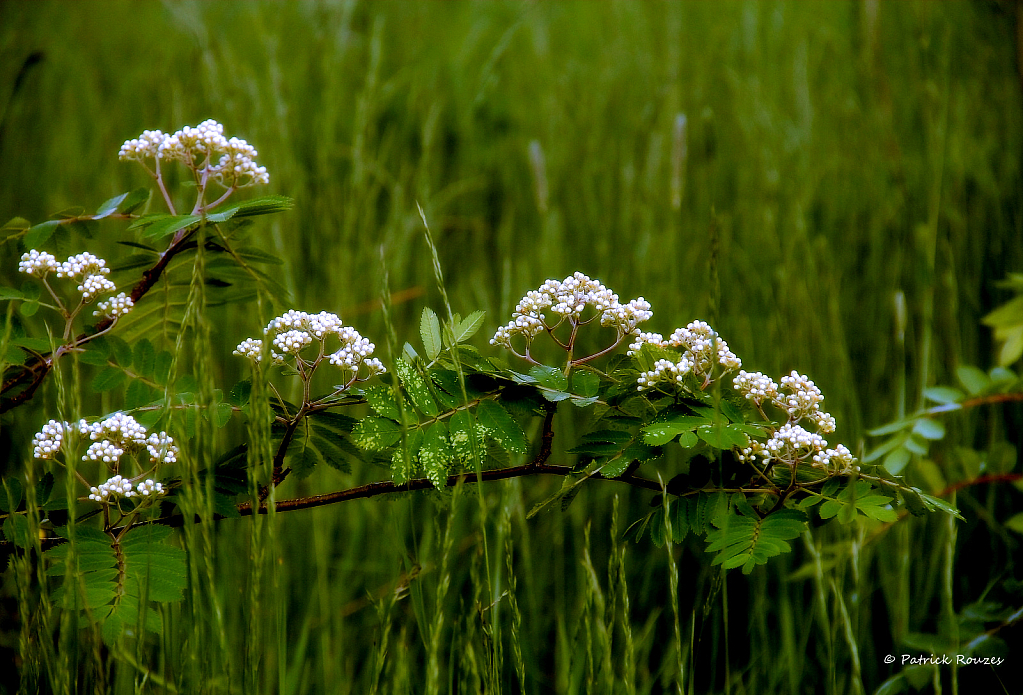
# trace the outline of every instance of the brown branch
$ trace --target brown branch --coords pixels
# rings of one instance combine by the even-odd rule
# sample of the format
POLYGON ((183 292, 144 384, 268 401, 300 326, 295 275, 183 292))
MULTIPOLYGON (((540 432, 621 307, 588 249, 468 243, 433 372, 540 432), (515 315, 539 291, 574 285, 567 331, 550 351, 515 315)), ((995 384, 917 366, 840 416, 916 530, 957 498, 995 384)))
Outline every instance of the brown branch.
MULTIPOLYGON (((40 355, 23 365, 19 365, 20 373, 3 382, 0 394, 6 393, 23 383, 29 382, 28 386, 21 392, 11 397, 0 400, 0 413, 6 412, 21 405, 31 399, 52 368, 55 358, 48 353, 40 355)), ((187 246, 191 233, 167 247, 155 265, 143 272, 140 279, 133 288, 130 297, 136 304, 156 283, 166 269, 170 261, 187 246)), ((92 336, 107 330, 113 324, 113 319, 105 318, 95 325, 91 332, 84 332, 75 338, 73 345, 77 345, 92 336)))
POLYGON ((971 479, 961 481, 947 487, 935 496, 943 498, 956 491, 977 485, 990 483, 1013 482, 1023 480, 1023 474, 993 474, 981 476, 971 479))
MULTIPOLYGON (((369 498, 382 495, 433 489, 434 485, 428 478, 419 478, 401 484, 388 481, 376 482, 320 495, 278 501, 275 506, 275 512, 295 511, 331 505, 351 500, 369 498)), ((535 460, 520 466, 482 471, 479 478, 471 471, 447 477, 446 486, 453 487, 457 485, 508 479, 536 475, 569 476, 576 472, 572 466, 552 465, 539 461, 539 457, 548 455, 542 447, 535 460)), ((631 486, 658 492, 662 490, 661 482, 626 474, 615 478, 600 478, 595 475, 591 478, 624 483, 631 486)), ((157 523, 173 527, 185 526, 186 517, 181 514, 154 519, 151 523, 157 523)), ((252 502, 245 502, 237 505, 238 512, 242 517, 254 515, 252 502)), ((41 541, 43 550, 65 542, 65 538, 45 538, 41 541)), ((13 543, 0 541, 0 552, 10 552, 14 549, 13 543)), ((268 505, 261 503, 256 514, 268 514, 268 505)), ((196 515, 192 520, 197 523, 202 519, 196 515)), ((216 516, 217 520, 227 518, 216 516)), ((110 529, 116 533, 119 529, 110 529)))

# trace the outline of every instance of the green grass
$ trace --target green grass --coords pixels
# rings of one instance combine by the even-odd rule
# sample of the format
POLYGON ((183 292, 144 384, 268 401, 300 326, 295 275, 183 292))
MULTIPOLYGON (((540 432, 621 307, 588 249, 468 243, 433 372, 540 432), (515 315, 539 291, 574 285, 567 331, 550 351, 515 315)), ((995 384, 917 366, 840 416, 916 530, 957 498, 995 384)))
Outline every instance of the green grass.
MULTIPOLYGON (((148 128, 169 131, 213 117, 258 148, 274 191, 297 199, 295 211, 261 220, 253 233, 258 245, 279 255, 292 304, 212 311, 186 334, 206 397, 244 377, 245 365, 230 350, 280 309, 333 310, 382 346, 381 253, 391 291, 408 291, 390 310, 399 344, 415 334, 423 305, 445 314, 416 202, 429 220, 453 311, 488 310, 479 347, 527 289, 580 269, 628 298, 642 294, 654 305, 653 329, 665 333, 696 318, 709 319, 748 368, 778 375, 796 368, 819 383, 840 426, 835 439, 865 450, 865 431, 917 407, 922 387, 952 382, 959 364, 991 365, 992 343, 978 319, 1005 298, 994 283, 1023 266, 1020 158, 1023 136, 1012 5, 1001 3, 511 3, 0 3, 0 215, 37 221, 72 204, 90 206, 145 181, 140 170, 115 158, 120 143, 148 128), (905 340, 898 339, 895 296, 906 298, 905 340)), ((185 607, 168 612, 163 641, 129 656, 105 655, 110 692, 163 692, 128 664, 143 663, 185 692, 478 692, 537 692, 674 692, 681 653, 683 692, 836 693, 871 692, 893 671, 881 662, 908 633, 934 632, 996 580, 1015 577, 1019 537, 990 532, 1020 496, 994 487, 959 493, 969 523, 959 528, 956 556, 943 519, 909 520, 878 536, 833 524, 816 532, 801 551, 724 583, 697 541, 672 548, 678 576, 669 573, 669 556, 644 541, 621 552, 609 543, 616 493, 619 531, 646 511, 650 495, 600 482, 587 486, 568 512, 524 518, 530 507, 560 482, 525 478, 449 496, 426 494, 197 527, 185 535, 196 581, 185 607), (679 583, 677 623, 670 588, 679 583)), ((95 415, 119 407, 115 399, 88 395, 70 373, 2 420, 5 474, 25 466, 32 434, 61 407, 95 415)), ((1006 436, 1019 448, 1018 407, 947 418, 949 437, 933 458, 947 480, 961 461, 957 446, 983 449, 1006 436)), ((286 482, 279 499, 386 476, 381 469, 286 482)), ((97 658, 82 639, 63 636, 59 651, 91 679, 97 658)), ((121 254, 122 228, 110 223, 88 249, 109 259, 121 254)), ((219 453, 246 433, 200 432, 202 452, 219 453)), ((0 628, 2 646, 19 651, 17 625, 0 628)), ((574 423, 565 421, 555 455, 572 445, 574 423)), ((961 670, 959 692, 969 692, 980 671, 961 670)), ((4 245, 0 262, 7 273, 20 251, 4 245)), ((5 574, 4 598, 15 594, 14 571, 5 574)))

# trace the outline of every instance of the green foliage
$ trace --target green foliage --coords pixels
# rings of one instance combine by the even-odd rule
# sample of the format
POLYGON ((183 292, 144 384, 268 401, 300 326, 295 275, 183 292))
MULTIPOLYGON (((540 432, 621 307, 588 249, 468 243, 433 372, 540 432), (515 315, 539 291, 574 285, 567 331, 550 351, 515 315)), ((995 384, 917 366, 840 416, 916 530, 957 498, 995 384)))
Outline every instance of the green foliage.
POLYGON ((163 628, 162 615, 150 604, 180 601, 187 586, 187 565, 184 551, 166 542, 173 531, 166 526, 154 525, 140 526, 121 533, 108 533, 80 524, 71 532, 64 531, 61 536, 73 540, 46 551, 45 556, 51 563, 46 571, 48 575, 65 578, 52 597, 55 603, 79 615, 79 625, 83 627, 98 622, 105 642, 112 647, 124 634, 139 635, 142 629, 159 635, 163 628))
POLYGON ((740 497, 737 504, 730 507, 730 513, 718 515, 713 521, 716 528, 707 533, 707 552, 718 552, 711 564, 720 565, 726 569, 741 567, 744 574, 749 574, 755 566, 764 564, 771 558, 792 549, 787 542, 801 535, 807 529, 807 516, 796 510, 780 510, 762 518, 740 497))

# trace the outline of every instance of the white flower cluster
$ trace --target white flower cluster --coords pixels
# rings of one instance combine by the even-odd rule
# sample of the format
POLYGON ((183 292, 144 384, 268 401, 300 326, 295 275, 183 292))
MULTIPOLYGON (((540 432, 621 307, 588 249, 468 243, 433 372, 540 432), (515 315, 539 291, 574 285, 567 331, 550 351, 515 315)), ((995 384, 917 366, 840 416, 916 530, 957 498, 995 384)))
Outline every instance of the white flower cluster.
MULTIPOLYGON (((325 353, 325 343, 329 336, 335 336, 340 342, 340 348, 328 356, 330 363, 350 371, 356 379, 361 367, 368 371, 368 378, 386 371, 379 359, 371 357, 376 346, 353 328, 344 325, 338 315, 327 312, 312 314, 295 310, 290 311, 272 320, 264 330, 264 336, 272 342, 271 359, 276 363, 284 363, 286 355, 296 357, 316 340, 321 358, 325 353)), ((263 345, 262 339, 247 338, 238 344, 233 354, 260 362, 263 345)))
POLYGON ((758 457, 765 465, 774 459, 793 465, 807 460, 815 467, 838 473, 859 470, 851 453, 843 444, 828 450, 828 442, 821 435, 835 432, 836 418, 820 409, 824 398, 819 388, 806 376, 794 371, 782 378, 780 386, 769 377, 759 372, 749 373, 741 370, 733 380, 734 388, 761 409, 764 403, 770 403, 786 413, 788 420, 767 442, 754 441, 740 453, 740 460, 756 461, 758 457), (809 431, 798 423, 809 420, 816 427, 816 432, 809 431))
POLYGON ((143 162, 148 159, 177 160, 194 169, 199 169, 209 178, 215 180, 226 188, 236 188, 269 183, 269 176, 265 168, 256 164, 255 159, 258 154, 255 148, 244 140, 235 137, 227 138, 223 135, 223 126, 215 120, 209 119, 194 127, 187 126, 169 136, 158 130, 146 130, 137 138, 126 141, 121 147, 118 156, 123 161, 131 160, 143 162))
POLYGON ((93 442, 82 457, 83 461, 98 461, 113 467, 125 452, 133 453, 146 448, 152 464, 161 463, 167 464, 176 462, 179 451, 172 437, 165 432, 149 434, 132 416, 118 412, 103 420, 91 424, 82 419, 76 425, 51 419, 33 438, 33 456, 37 459, 52 459, 60 448, 65 434, 76 430, 80 434, 88 437, 93 442))
POLYGON ((552 330, 566 320, 576 325, 588 322, 581 319, 588 306, 599 314, 601 326, 615 328, 619 339, 638 332, 637 325, 648 320, 653 316, 650 305, 642 296, 624 304, 620 303, 617 295, 602 284, 577 271, 562 281, 548 279, 536 290, 529 291, 515 307, 511 321, 498 329, 490 343, 512 349, 511 340, 516 336, 523 336, 528 344, 543 330, 552 330), (553 325, 549 324, 544 316, 547 311, 559 318, 553 325))
POLYGON ((107 300, 97 304, 97 309, 94 313, 95 316, 102 316, 112 318, 118 318, 130 312, 134 306, 133 299, 123 292, 107 300))
POLYGON ((794 371, 782 378, 780 386, 767 376, 759 372, 749 373, 742 370, 733 380, 734 388, 760 408, 766 401, 786 412, 790 423, 795 423, 805 418, 812 420, 819 431, 826 434, 834 432, 836 425, 834 417, 820 409, 824 398, 819 388, 806 376, 794 371))
POLYGON ((165 491, 161 483, 148 479, 139 483, 133 488, 131 480, 126 479, 119 475, 115 475, 99 486, 91 487, 89 498, 98 502, 104 502, 110 499, 116 499, 120 497, 129 498, 137 496, 150 497, 164 494, 165 491))
POLYGON ((41 278, 53 271, 58 278, 67 278, 81 280, 77 290, 83 293, 83 300, 88 303, 100 294, 115 290, 117 286, 106 277, 110 271, 106 266, 106 261, 88 252, 69 257, 65 262, 59 264, 52 254, 33 249, 22 255, 18 271, 41 278))
POLYGON ((51 419, 47 424, 43 426, 40 432, 34 435, 32 443, 33 447, 33 457, 41 460, 52 459, 62 445, 65 431, 65 423, 51 419))
POLYGON ((741 361, 728 347, 727 343, 704 321, 693 321, 683 328, 676 329, 666 341, 656 333, 639 333, 635 341, 630 345, 629 354, 637 353, 645 343, 663 348, 673 348, 683 350, 680 358, 675 364, 663 359, 657 361, 653 370, 642 373, 637 380, 639 391, 647 390, 662 382, 682 383, 685 375, 692 373, 704 388, 714 377, 716 368, 720 367, 724 372, 733 371, 741 366, 741 361))
POLYGON ((52 254, 33 249, 22 255, 19 265, 19 271, 33 276, 43 277, 50 272, 57 272, 61 270, 61 265, 52 254))

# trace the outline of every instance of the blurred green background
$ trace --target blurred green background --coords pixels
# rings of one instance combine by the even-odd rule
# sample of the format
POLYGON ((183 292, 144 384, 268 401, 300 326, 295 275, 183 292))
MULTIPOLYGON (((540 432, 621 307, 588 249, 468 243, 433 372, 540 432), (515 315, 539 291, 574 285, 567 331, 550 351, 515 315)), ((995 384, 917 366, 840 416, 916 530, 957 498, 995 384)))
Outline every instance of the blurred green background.
MULTIPOLYGON (((1007 297, 995 283, 1023 267, 1020 74, 1016 38, 1019 7, 1012 2, 575 2, 166 2, 7 2, 0 4, 0 214, 38 222, 69 205, 94 205, 147 181, 140 167, 116 161, 119 144, 148 128, 169 131, 213 117, 257 147, 274 191, 295 198, 296 210, 259 223, 255 242, 287 260, 281 271, 296 309, 333 311, 382 345, 381 256, 398 299, 394 317, 400 340, 413 338, 423 306, 441 307, 416 202, 431 221, 454 311, 488 310, 480 348, 526 290, 581 269, 627 298, 644 295, 655 309, 648 329, 665 333, 696 318, 710 320, 748 368, 777 376, 796 368, 819 383, 839 424, 836 438, 862 453, 865 430, 916 406, 922 387, 951 381, 959 364, 991 365, 993 345, 979 318, 1007 297)), ((242 594, 249 554, 239 522, 226 522, 218 535, 215 590, 225 612, 202 665, 210 693, 239 685, 243 672, 260 673, 269 692, 367 692, 374 651, 388 625, 390 646, 380 692, 421 692, 429 622, 443 615, 445 686, 462 693, 510 629, 485 635, 473 601, 492 604, 507 587, 504 538, 510 539, 517 582, 527 692, 572 692, 588 688, 579 617, 605 591, 612 496, 622 498, 620 526, 641 514, 649 496, 607 484, 594 483, 568 512, 525 521, 522 512, 558 481, 525 480, 487 486, 488 518, 481 522, 475 502, 448 516, 444 500, 360 501, 278 520, 273 599, 256 605, 242 594), (414 570, 410 596, 378 616, 365 597, 388 595, 400 573, 414 570), (443 551, 439 533, 452 518, 451 591, 435 603, 443 551), (492 597, 478 598, 480 525, 488 527, 492 597), (243 647, 251 613, 266 621, 265 645, 243 647), (598 587, 582 562, 586 523, 591 523, 598 587)), ((870 692, 893 670, 880 657, 908 632, 932 630, 938 590, 927 577, 940 553, 944 522, 913 521, 890 548, 843 529, 822 533, 836 594, 848 597, 853 639, 819 617, 810 579, 788 578, 803 553, 727 583, 725 595, 751 612, 721 616, 721 585, 697 543, 676 551, 682 580, 683 641, 709 659, 695 664, 697 686, 706 691, 824 693, 830 667, 841 692, 856 692, 849 663, 870 692), (886 553, 907 561, 886 566, 886 553)), ((641 692, 662 692, 672 678, 667 553, 646 543, 630 548, 626 557, 638 670, 631 678, 641 692)), ((213 335, 220 382, 227 388, 245 372, 230 350, 261 325, 254 309, 217 313, 213 335)), ((956 585, 962 603, 977 599, 990 577, 1013 575, 1013 546, 1004 540, 977 575, 956 585)), ((20 447, 44 420, 50 391, 2 421, 20 447)), ((974 419, 949 426, 955 444, 967 446, 1005 435, 996 419, 974 419)), ((112 222, 88 250, 112 259, 128 236, 112 222)), ((329 479, 298 483, 283 496, 352 483, 332 473, 329 479)), ((507 643, 497 686, 518 688, 507 643)), ((4 275, 12 278, 19 248, 0 247, 4 275)), ((156 651, 173 665, 171 638, 156 651)))

